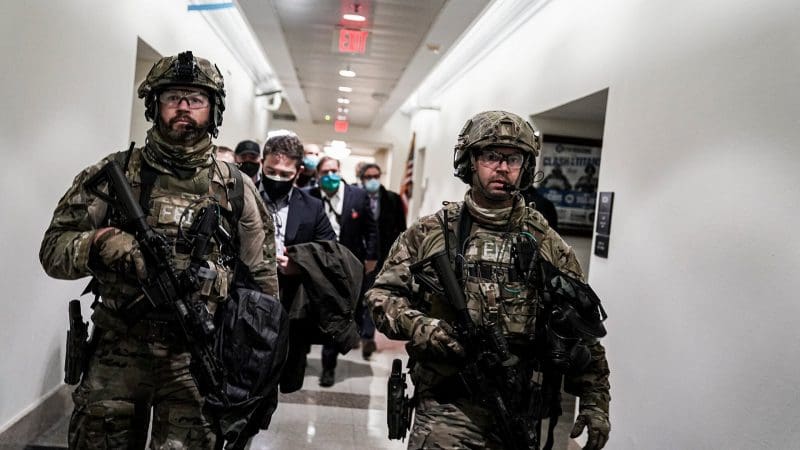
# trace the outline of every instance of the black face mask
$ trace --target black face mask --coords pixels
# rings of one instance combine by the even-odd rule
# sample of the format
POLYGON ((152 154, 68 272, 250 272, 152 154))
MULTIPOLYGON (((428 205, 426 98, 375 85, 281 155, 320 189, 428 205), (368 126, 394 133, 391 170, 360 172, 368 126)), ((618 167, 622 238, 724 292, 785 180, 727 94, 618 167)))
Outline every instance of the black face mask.
POLYGON ((261 167, 261 165, 256 162, 247 161, 239 163, 239 169, 244 173, 251 177, 253 177, 257 174, 261 167))
POLYGON ((298 187, 305 187, 313 177, 312 175, 307 175, 301 172, 298 176, 297 179, 297 183, 298 187))
POLYGON ((262 178, 264 189, 267 194, 272 201, 275 201, 284 197, 288 194, 292 187, 294 179, 287 180, 277 177, 265 175, 262 178))

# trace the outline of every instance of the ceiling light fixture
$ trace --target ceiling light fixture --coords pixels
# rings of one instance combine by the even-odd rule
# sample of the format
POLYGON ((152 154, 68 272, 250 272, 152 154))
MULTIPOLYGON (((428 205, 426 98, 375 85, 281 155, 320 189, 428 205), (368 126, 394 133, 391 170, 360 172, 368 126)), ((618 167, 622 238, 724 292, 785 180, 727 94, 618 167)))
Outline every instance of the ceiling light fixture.
POLYGON ((367 20, 364 16, 357 14, 345 14, 341 17, 345 20, 356 22, 363 22, 367 20))
POLYGON ((325 154, 335 159, 342 159, 350 155, 351 149, 347 147, 346 141, 336 140, 332 140, 329 145, 324 147, 325 154))
POLYGON ((349 108, 343 107, 338 107, 337 110, 338 113, 342 113, 345 114, 349 113, 349 108))
POLYGON ((337 103, 342 104, 349 104, 350 102, 350 100, 349 99, 340 97, 341 98, 337 98, 337 103))
POLYGON ((338 87, 338 91, 348 93, 352 92, 354 90, 350 87, 340 86, 338 87))
POLYGON ((339 70, 339 75, 343 77, 352 78, 356 76, 356 73, 352 70, 351 69, 349 65, 348 65, 346 69, 343 69, 339 70))
POLYGON ((366 21, 366 16, 359 14, 360 4, 354 2, 353 9, 353 13, 346 13, 341 17, 345 20, 355 22, 362 22, 366 21))

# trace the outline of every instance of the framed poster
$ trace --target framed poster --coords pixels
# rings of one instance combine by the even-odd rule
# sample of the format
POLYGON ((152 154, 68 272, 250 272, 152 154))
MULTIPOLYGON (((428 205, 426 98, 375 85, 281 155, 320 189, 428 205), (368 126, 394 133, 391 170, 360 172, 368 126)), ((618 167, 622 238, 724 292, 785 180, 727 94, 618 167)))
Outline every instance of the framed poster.
POLYGON ((538 192, 554 204, 558 217, 558 229, 561 234, 567 234, 591 236, 594 220, 598 180, 598 171, 601 159, 602 140, 598 140, 551 135, 544 135, 540 168, 542 172, 541 179, 536 185, 538 192))

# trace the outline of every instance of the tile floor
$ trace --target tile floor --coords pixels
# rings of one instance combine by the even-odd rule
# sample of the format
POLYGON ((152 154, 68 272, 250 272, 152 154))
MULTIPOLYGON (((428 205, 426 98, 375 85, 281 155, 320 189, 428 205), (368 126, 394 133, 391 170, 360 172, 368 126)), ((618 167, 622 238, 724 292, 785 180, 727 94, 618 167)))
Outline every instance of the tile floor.
MULTIPOLYGON (((295 449, 355 450, 406 449, 406 442, 388 440, 386 420, 386 385, 393 359, 402 358, 405 368, 406 356, 402 342, 388 340, 383 335, 377 335, 378 351, 372 355, 370 361, 363 360, 359 349, 339 357, 335 384, 329 388, 319 387, 318 381, 321 371, 320 346, 314 346, 309 355, 303 389, 297 392, 280 396, 280 403, 273 417, 270 429, 255 436, 250 445, 250 450, 295 449)), ((0 450, 13 449, 41 450, 66 448, 68 418, 66 417, 26 445, 10 447, 0 446, 0 450)), ((574 399, 565 395, 563 406, 565 413, 556 430, 556 449, 575 449, 580 447, 567 438, 571 424, 574 399)))
POLYGON ((405 449, 405 442, 388 440, 386 420, 386 384, 394 358, 406 359, 403 342, 391 341, 379 335, 377 339, 378 350, 368 362, 362 359, 360 350, 354 350, 343 356, 339 355, 335 384, 329 388, 319 387, 318 382, 321 373, 320 346, 314 346, 309 356, 303 388, 300 392, 282 396, 277 410, 273 417, 270 429, 257 435, 251 443, 251 450, 293 449, 405 449))

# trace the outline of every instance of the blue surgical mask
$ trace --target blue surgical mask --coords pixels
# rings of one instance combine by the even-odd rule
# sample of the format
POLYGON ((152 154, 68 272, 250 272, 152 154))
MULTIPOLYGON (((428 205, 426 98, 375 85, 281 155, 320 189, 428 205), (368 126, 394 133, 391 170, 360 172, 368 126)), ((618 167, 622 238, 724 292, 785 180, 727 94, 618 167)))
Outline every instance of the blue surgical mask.
POLYGON ((373 178, 368 180, 363 184, 365 190, 370 193, 374 193, 378 191, 379 190, 381 185, 379 180, 373 178))
POLYGON ((341 180, 340 174, 335 173, 330 173, 323 176, 320 180, 320 185, 322 189, 328 192, 336 191, 339 187, 341 180))
POLYGON ((314 156, 305 156, 303 159, 303 166, 308 170, 315 170, 317 166, 318 162, 318 158, 314 156))

